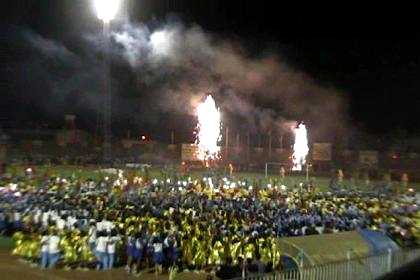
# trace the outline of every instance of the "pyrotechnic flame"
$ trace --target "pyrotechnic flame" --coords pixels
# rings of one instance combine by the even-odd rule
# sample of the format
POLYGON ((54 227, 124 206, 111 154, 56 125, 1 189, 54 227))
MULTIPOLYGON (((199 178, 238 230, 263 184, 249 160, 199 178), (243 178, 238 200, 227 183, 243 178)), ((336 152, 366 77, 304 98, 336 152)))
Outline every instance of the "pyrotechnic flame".
POLYGON ((295 142, 293 148, 293 166, 292 170, 299 171, 303 170, 302 169, 302 165, 304 165, 306 161, 306 157, 309 151, 306 126, 300 123, 298 127, 294 129, 295 138, 295 142))
POLYGON ((198 147, 198 152, 197 157, 201 160, 208 160, 215 159, 219 157, 220 148, 218 145, 218 143, 221 138, 221 117, 219 109, 216 107, 216 103, 211 95, 208 95, 203 103, 202 103, 197 107, 196 111, 198 119, 196 143, 198 147))

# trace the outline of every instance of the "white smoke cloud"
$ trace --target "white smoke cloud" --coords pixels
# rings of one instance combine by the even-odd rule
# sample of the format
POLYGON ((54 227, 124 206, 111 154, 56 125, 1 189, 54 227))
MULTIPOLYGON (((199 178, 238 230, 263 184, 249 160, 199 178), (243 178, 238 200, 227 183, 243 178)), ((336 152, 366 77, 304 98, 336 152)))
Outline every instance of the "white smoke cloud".
MULTIPOLYGON (((265 131, 275 128, 284 131, 286 119, 298 119, 309 120, 309 124, 315 123, 320 126, 318 131, 327 130, 346 113, 342 93, 335 89, 320 86, 305 73, 297 70, 284 62, 280 54, 268 53, 257 56, 251 55, 236 41, 224 39, 206 32, 199 26, 186 27, 178 23, 165 24, 153 30, 146 25, 126 23, 120 26, 115 26, 111 34, 112 43, 110 50, 114 60, 125 60, 139 80, 141 87, 138 91, 138 96, 153 95, 152 104, 144 108, 194 114, 194 100, 198 100, 208 93, 212 93, 226 118, 230 114, 235 114, 246 120, 251 130, 258 131, 265 131)), ((85 34, 84 37, 88 43, 85 56, 77 55, 58 42, 44 38, 32 33, 30 39, 32 45, 46 57, 63 61, 78 71, 73 71, 71 76, 55 78, 51 84, 56 92, 68 92, 75 88, 86 88, 90 91, 98 91, 92 85, 92 81, 97 81, 101 65, 97 55, 102 51, 102 34, 85 34)))
POLYGON ((272 53, 257 57, 249 55, 241 45, 234 41, 223 39, 205 32, 202 28, 195 26, 188 28, 179 24, 166 24, 153 32, 143 25, 125 24, 122 29, 113 33, 113 37, 119 46, 118 50, 122 51, 122 55, 135 69, 148 85, 154 85, 153 91, 159 95, 159 103, 162 108, 169 110, 179 109, 185 112, 193 112, 186 109, 193 98, 212 92, 222 104, 222 110, 233 112, 247 118, 252 127, 258 127, 265 131, 267 126, 283 127, 277 123, 285 120, 272 109, 256 106, 252 99, 261 98, 277 107, 282 107, 281 112, 291 118, 316 120, 320 123, 331 123, 331 114, 339 118, 345 113, 343 105, 343 96, 337 89, 321 87, 305 73, 294 69, 285 63, 279 54, 272 53))
POLYGON ((24 39, 28 41, 31 45, 33 47, 40 52, 42 56, 44 56, 49 59, 58 60, 75 65, 80 65, 81 61, 77 55, 72 52, 61 43, 55 41, 47 38, 45 38, 34 32, 30 31, 25 31, 23 34, 24 39))
POLYGON ((141 25, 133 27, 129 24, 125 24, 122 31, 112 33, 113 37, 117 43, 123 46, 123 54, 124 56, 132 67, 137 67, 145 62, 150 51, 150 45, 149 41, 150 33, 149 29, 145 26, 141 25))

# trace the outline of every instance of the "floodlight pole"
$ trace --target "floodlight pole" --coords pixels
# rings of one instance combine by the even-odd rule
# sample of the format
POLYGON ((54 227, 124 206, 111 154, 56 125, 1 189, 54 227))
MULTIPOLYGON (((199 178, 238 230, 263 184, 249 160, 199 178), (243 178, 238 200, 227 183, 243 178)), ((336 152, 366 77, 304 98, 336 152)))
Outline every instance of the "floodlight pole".
POLYGON ((111 73, 109 54, 110 52, 110 23, 114 18, 119 8, 121 0, 95 0, 94 3, 96 7, 98 19, 102 20, 103 26, 102 42, 103 46, 103 75, 102 79, 103 101, 100 111, 101 113, 101 118, 100 126, 102 130, 103 138, 102 154, 104 163, 109 163, 112 158, 112 135, 111 126, 112 104, 112 96, 111 73))
POLYGON ((265 178, 269 177, 268 176, 268 164, 266 161, 265 168, 265 178))
POLYGON ((109 38, 110 32, 110 21, 103 21, 103 40, 104 48, 103 65, 104 69, 103 84, 103 94, 104 92, 102 111, 102 120, 103 144, 103 162, 105 163, 109 162, 112 158, 112 136, 111 127, 112 105, 112 93, 110 63, 109 56, 110 42, 109 38))
POLYGON ((249 146, 251 145, 250 140, 250 133, 248 130, 247 135, 247 163, 249 168, 250 160, 250 151, 251 147, 249 146))
POLYGON ((229 150, 228 152, 229 148, 229 128, 230 127, 226 126, 225 131, 225 158, 227 163, 229 160, 229 150))

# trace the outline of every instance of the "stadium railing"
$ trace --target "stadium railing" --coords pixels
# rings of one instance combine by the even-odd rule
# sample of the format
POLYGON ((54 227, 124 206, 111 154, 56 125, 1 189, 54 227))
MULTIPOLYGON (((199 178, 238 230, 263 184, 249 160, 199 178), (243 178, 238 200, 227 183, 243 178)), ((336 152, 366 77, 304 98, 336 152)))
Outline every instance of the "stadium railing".
POLYGON ((298 261, 300 266, 303 267, 315 265, 312 259, 300 249, 295 245, 284 240, 280 240, 282 241, 278 241, 279 248, 281 252, 287 252, 289 256, 293 258, 298 261))
POLYGON ((303 280, 316 280, 320 279, 349 280, 359 279, 363 280, 372 279, 376 279, 384 276, 392 271, 396 270, 420 258, 420 249, 411 249, 413 250, 390 251, 386 253, 378 255, 348 260, 347 261, 331 263, 312 267, 306 267, 296 270, 292 270, 267 274, 255 274, 244 277, 235 278, 235 280, 298 280, 296 279, 303 280))

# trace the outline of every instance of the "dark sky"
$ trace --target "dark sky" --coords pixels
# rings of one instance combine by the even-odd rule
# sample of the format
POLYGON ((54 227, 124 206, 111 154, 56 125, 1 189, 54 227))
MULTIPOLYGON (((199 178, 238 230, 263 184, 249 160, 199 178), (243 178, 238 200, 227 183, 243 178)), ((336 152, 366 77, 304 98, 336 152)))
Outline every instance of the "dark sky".
MULTIPOLYGON (((320 83, 337 87, 348 95, 350 115, 352 122, 372 133, 383 134, 398 128, 407 130, 415 135, 420 132, 420 118, 416 115, 420 104, 420 89, 420 25, 415 7, 381 6, 369 7, 343 4, 337 7, 308 6, 303 2, 293 7, 286 5, 281 1, 237 1, 197 0, 188 1, 130 0, 126 9, 132 21, 146 22, 151 25, 175 15, 187 24, 197 23, 204 29, 224 37, 233 37, 241 41, 250 52, 257 53, 266 49, 270 49, 280 53, 292 66, 306 72, 320 83)), ((6 45, 6 52, 2 52, 2 80, 7 83, 16 78, 7 74, 7 68, 25 59, 23 53, 16 52, 10 29, 16 27, 27 28, 46 37, 65 41, 66 45, 71 45, 71 37, 82 29, 86 30, 98 28, 91 10, 84 7, 86 1, 28 0, 9 1, 3 9, 1 42, 6 45)), ((15 96, 11 88, 5 90, 1 108, 1 121, 7 121, 10 112, 23 120, 33 117, 25 108, 32 105, 15 96)), ((44 114, 45 120, 52 120, 48 114, 44 114)), ((33 111, 39 113, 41 109, 33 111)))

